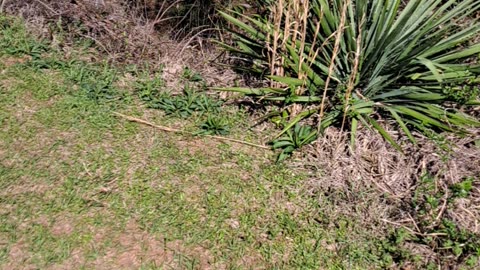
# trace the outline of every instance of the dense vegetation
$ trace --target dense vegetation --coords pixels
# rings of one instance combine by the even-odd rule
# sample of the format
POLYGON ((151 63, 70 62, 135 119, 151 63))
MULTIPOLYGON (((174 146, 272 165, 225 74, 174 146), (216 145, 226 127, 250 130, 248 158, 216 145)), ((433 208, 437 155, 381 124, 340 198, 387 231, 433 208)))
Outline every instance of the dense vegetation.
POLYGON ((303 119, 315 115, 319 132, 334 124, 350 129, 353 143, 359 122, 375 129, 401 152, 401 147, 380 124, 392 119, 414 144, 413 129, 427 135, 439 131, 463 133, 470 127, 478 127, 480 123, 462 111, 466 105, 478 105, 480 77, 480 65, 478 59, 480 44, 473 42, 480 35, 480 23, 468 17, 479 10, 480 2, 473 0, 444 2, 435 0, 427 1, 417 0, 409 1, 404 7, 401 1, 332 1, 315 0, 311 1, 280 1, 271 6, 269 16, 244 16, 238 12, 221 14, 234 25, 235 47, 226 46, 228 50, 240 54, 253 63, 248 71, 270 79, 270 86, 258 88, 226 88, 221 90, 234 91, 256 96, 265 101, 272 101, 281 107, 280 112, 287 112, 289 116, 280 135, 286 132, 303 119))

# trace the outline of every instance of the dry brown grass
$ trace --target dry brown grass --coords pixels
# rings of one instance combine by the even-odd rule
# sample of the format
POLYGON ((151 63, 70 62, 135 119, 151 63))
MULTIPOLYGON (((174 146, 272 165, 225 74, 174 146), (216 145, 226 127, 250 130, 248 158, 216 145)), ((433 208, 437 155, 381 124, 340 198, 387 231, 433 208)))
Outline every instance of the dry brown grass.
POLYGON ((147 1, 141 1, 113 0, 84 0, 74 1, 52 0, 23 0, 19 1, 6 1, 5 8, 7 13, 19 15, 26 19, 31 25, 30 29, 43 36, 55 40, 64 39, 62 46, 69 46, 75 39, 82 38, 90 39, 109 56, 109 60, 120 61, 147 60, 154 60, 157 56, 162 54, 161 37, 168 34, 171 28, 161 24, 169 19, 167 11, 173 7, 169 5, 155 5, 147 1), (157 31, 160 24, 164 31, 157 31), (148 15, 155 10, 155 16, 148 15))
MULTIPOLYGON (((307 34, 306 33, 309 27, 307 19, 309 14, 310 2, 297 0, 291 1, 281 0, 271 7, 269 21, 272 22, 273 29, 270 29, 267 39, 267 44, 273 44, 267 47, 270 75, 279 76, 285 76, 284 68, 285 64, 285 54, 288 54, 286 46, 288 42, 294 44, 298 41, 301 45, 300 51, 304 51, 307 34)), ((302 80, 306 83, 307 77, 302 70, 302 65, 312 65, 312 63, 308 63, 303 54, 299 59, 299 70, 298 79, 302 80)), ((291 115, 294 116, 301 111, 301 106, 297 104, 293 104, 291 110, 291 115)), ((302 95, 305 91, 304 85, 295 90, 297 95, 302 95)), ((282 85, 270 79, 270 87, 282 87, 282 85)), ((316 48, 312 47, 311 49, 312 53, 316 48)), ((320 23, 317 27, 319 30, 320 23)))
POLYGON ((153 28, 150 23, 137 16, 134 10, 125 5, 124 1, 103 0, 99 1, 88 0, 76 1, 48 0, 44 1, 32 0, 8 1, 5 8, 8 13, 22 16, 29 25, 29 29, 35 33, 51 40, 61 48, 70 47, 80 38, 90 40, 104 53, 108 55, 108 60, 120 62, 136 59, 143 59, 154 58, 158 53, 153 50, 159 42, 158 38, 153 33, 153 28))
POLYGON ((162 76, 165 81, 167 88, 180 92, 183 86, 180 79, 185 66, 201 74, 207 85, 224 86, 229 85, 239 77, 230 69, 212 64, 224 60, 220 51, 212 46, 208 40, 200 36, 187 37, 179 41, 171 39, 175 30, 170 22, 179 18, 170 16, 172 11, 180 1, 167 1, 89 0, 74 1, 52 0, 39 1, 35 0, 22 0, 20 1, 6 1, 5 8, 6 12, 23 17, 26 21, 29 30, 36 35, 47 39, 67 56, 71 54, 74 49, 74 43, 80 39, 92 41, 100 52, 90 60, 124 64, 135 64, 142 67, 147 64, 150 70, 163 70, 162 76))
MULTIPOLYGON (((308 167, 313 173, 310 183, 310 189, 319 191, 332 188, 352 192, 357 188, 362 189, 369 189, 373 188, 379 192, 388 196, 390 200, 399 202, 409 198, 413 189, 418 183, 421 176, 426 172, 441 182, 448 185, 456 184, 468 177, 478 177, 480 173, 480 148, 474 146, 480 135, 480 131, 473 131, 473 135, 461 138, 450 135, 445 139, 453 145, 450 153, 442 151, 435 142, 427 138, 418 136, 418 146, 405 143, 405 155, 399 152, 382 139, 380 135, 364 128, 359 132, 354 150, 349 146, 348 139, 345 133, 335 129, 328 129, 323 137, 319 138, 316 144, 308 147, 306 157, 299 162, 297 166, 308 167)), ((476 189, 471 199, 475 200, 480 190, 476 189)), ((479 231, 471 226, 467 226, 473 231, 479 231)))
MULTIPOLYGON (((432 234, 418 228, 417 222, 422 218, 416 215, 418 210, 411 207, 415 191, 420 187, 423 175, 430 175, 438 192, 446 192, 439 206, 431 211, 431 229, 444 218, 454 221, 459 229, 478 235, 480 231, 480 178, 480 148, 474 144, 480 137, 480 130, 474 130, 470 136, 462 138, 449 135, 444 139, 453 146, 450 152, 439 150, 439 146, 429 139, 417 135, 418 146, 405 143, 405 155, 396 150, 373 131, 362 129, 358 132, 355 150, 350 147, 345 133, 335 129, 327 129, 326 134, 304 152, 305 156, 294 163, 296 167, 306 169, 311 176, 305 187, 313 196, 328 197, 336 203, 335 213, 328 213, 332 218, 341 213, 361 223, 363 227, 381 236, 386 235, 391 228, 402 228, 417 235, 432 234), (448 188, 469 178, 475 179, 471 192, 464 198, 454 198, 452 203, 447 204, 448 188)), ((439 255, 427 246, 409 242, 403 246, 415 254, 420 255, 424 261, 440 261, 439 255)))

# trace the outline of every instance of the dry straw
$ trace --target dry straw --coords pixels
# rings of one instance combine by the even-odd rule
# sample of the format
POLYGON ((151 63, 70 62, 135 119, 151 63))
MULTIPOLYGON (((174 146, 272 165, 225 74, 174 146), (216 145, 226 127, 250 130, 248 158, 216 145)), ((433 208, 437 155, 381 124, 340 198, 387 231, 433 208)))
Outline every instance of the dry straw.
MULTIPOLYGON (((284 68, 286 60, 284 55, 288 55, 286 43, 295 44, 299 43, 301 52, 305 51, 308 26, 308 19, 310 6, 309 1, 293 0, 279 0, 276 5, 271 6, 270 24, 267 26, 274 29, 269 29, 267 37, 268 51, 268 60, 270 68, 270 74, 274 76, 284 76, 285 72, 284 68)), ((307 78, 301 67, 306 63, 307 59, 315 59, 301 54, 298 65, 299 72, 297 78, 306 82, 307 78)), ((298 104, 294 104, 290 110, 291 116, 295 116, 301 111, 302 107, 298 104)), ((295 94, 302 95, 305 91, 305 84, 295 89, 295 94)), ((278 82, 270 79, 270 86, 277 88, 281 86, 278 82)), ((319 30, 320 25, 316 26, 319 30)))

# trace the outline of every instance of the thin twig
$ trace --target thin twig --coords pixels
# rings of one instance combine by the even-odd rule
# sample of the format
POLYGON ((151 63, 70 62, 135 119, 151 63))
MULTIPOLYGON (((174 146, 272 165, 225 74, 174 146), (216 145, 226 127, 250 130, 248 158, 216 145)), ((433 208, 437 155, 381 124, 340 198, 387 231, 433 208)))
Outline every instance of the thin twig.
POLYGON ((415 227, 417 231, 417 232, 421 233, 421 231, 418 225, 417 224, 417 223, 414 219, 410 213, 407 213, 409 217, 410 220, 415 227))
POLYGON ((157 14, 153 22, 153 25, 155 25, 163 21, 165 15, 170 9, 175 8, 173 7, 182 1, 178 0, 174 2, 166 8, 164 10, 164 6, 166 2, 166 1, 162 3, 162 5, 160 9, 159 9, 157 14))
POLYGON ((5 4, 7 1, 8 0, 0 0, 0 14, 4 12, 3 11, 5 4))
POLYGON ((219 28, 207 28, 198 32, 189 39, 182 48, 176 56, 176 57, 180 57, 183 53, 184 51, 193 40, 201 34, 207 31, 211 31, 214 30, 219 31, 219 28))
POLYGON ((106 46, 100 41, 96 39, 95 38, 85 34, 79 34, 79 35, 88 39, 91 39, 93 41, 99 46, 108 54, 111 59, 114 59, 114 54, 110 52, 106 46))
MULTIPOLYGON (((132 122, 136 122, 162 130, 162 131, 171 132, 184 134, 195 135, 193 132, 190 132, 182 130, 167 127, 154 124, 145 120, 122 114, 117 112, 113 112, 115 115, 125 119, 132 122)), ((209 135, 202 135, 205 137, 211 138, 219 140, 232 142, 242 144, 259 148, 266 149, 270 150, 270 148, 266 146, 252 143, 240 140, 223 137, 219 136, 209 135)))
POLYGON ((53 13, 53 14, 58 16, 59 15, 61 14, 59 13, 52 8, 52 7, 40 0, 34 0, 37 2, 42 5, 53 13))
MULTIPOLYGON (((195 6, 196 6, 195 4, 191 4, 189 9, 188 11, 184 13, 183 17, 176 25, 171 28, 172 29, 176 29, 185 21, 192 11, 195 6)), ((175 35, 175 39, 177 39, 179 35, 180 31, 178 31, 175 35)))
POLYGON ((439 212, 438 213, 437 218, 436 216, 435 221, 439 221, 441 217, 442 217, 447 207, 448 198, 449 196, 448 192, 448 188, 445 188, 445 194, 443 200, 444 200, 441 208, 439 212))
POLYGON ((411 233, 414 234, 418 234, 418 233, 411 229, 399 223, 391 221, 384 219, 382 219, 380 220, 386 223, 387 223, 401 227, 405 229, 411 233))

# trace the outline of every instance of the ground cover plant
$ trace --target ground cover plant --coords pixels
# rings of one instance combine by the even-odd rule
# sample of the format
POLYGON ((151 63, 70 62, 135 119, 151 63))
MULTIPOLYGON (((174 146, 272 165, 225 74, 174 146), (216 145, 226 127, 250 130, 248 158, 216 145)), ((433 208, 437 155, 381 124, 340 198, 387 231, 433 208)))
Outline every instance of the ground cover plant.
POLYGON ((401 147, 384 128, 384 123, 393 121, 414 144, 413 130, 429 135, 433 132, 442 131, 465 133, 469 127, 479 127, 479 121, 464 113, 463 108, 469 105, 478 105, 480 67, 478 63, 479 44, 472 41, 480 34, 480 25, 477 20, 465 20, 480 9, 480 2, 475 0, 457 1, 389 1, 377 0, 355 1, 314 1, 282 1, 266 7, 270 9, 270 16, 245 16, 237 12, 221 13, 234 26, 230 32, 236 37, 234 46, 223 44, 232 53, 240 54, 251 63, 247 68, 250 72, 270 79, 270 85, 257 88, 234 87, 217 90, 240 92, 280 106, 280 110, 288 112, 290 119, 278 136, 286 132, 303 119, 314 116, 318 131, 322 131, 331 125, 349 129, 354 143, 357 127, 362 124, 378 131, 388 142, 401 151, 401 147))
POLYGON ((415 224, 415 230, 401 228, 394 231, 390 237, 385 240, 383 244, 387 252, 389 260, 404 260, 411 256, 410 260, 415 260, 405 246, 411 243, 421 246, 428 246, 437 257, 436 261, 431 261, 424 266, 433 269, 440 265, 443 267, 465 263, 466 267, 474 268, 478 263, 480 247, 480 239, 477 234, 459 227, 456 222, 446 212, 453 208, 456 201, 466 198, 473 188, 474 179, 470 178, 464 179, 460 182, 449 186, 441 183, 442 187, 438 187, 438 181, 430 175, 426 174, 420 178, 420 182, 413 194, 413 198, 405 202, 404 206, 407 212, 412 213, 415 224))

